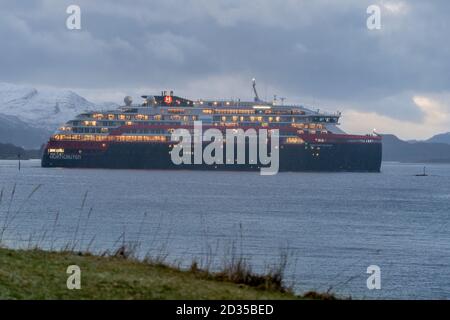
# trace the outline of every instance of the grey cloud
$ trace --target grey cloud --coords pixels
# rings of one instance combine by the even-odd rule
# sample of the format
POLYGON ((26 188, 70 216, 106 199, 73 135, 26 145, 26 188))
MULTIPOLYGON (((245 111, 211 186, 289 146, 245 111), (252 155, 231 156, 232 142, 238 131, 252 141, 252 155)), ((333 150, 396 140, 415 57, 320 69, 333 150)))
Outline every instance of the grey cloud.
POLYGON ((450 43, 446 40, 449 27, 450 4, 446 1, 405 1, 405 11, 391 12, 383 5, 402 2, 397 0, 369 1, 364 0, 334 1, 296 1, 290 0, 218 1, 195 0, 189 1, 162 0, 146 1, 97 1, 79 0, 82 11, 82 31, 69 31, 65 28, 66 8, 73 1, 33 1, 30 6, 17 1, 1 1, 0 34, 3 43, 0 58, 0 81, 93 89, 130 88, 175 88, 194 97, 201 95, 192 84, 203 83, 197 89, 208 90, 203 85, 207 79, 213 79, 215 93, 223 78, 222 94, 226 96, 243 94, 249 96, 248 88, 230 90, 226 87, 232 76, 239 80, 256 77, 285 96, 296 97, 306 96, 348 105, 360 110, 370 110, 396 118, 420 121, 422 114, 412 103, 411 96, 417 92, 436 92, 449 91, 450 79, 450 43), (369 31, 366 27, 366 7, 373 2, 382 5, 382 31, 369 31))

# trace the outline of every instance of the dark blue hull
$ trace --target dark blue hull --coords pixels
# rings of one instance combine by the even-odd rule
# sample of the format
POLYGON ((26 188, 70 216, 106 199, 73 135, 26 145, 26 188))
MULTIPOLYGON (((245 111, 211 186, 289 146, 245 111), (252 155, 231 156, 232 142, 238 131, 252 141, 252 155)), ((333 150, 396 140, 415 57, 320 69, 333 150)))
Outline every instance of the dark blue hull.
MULTIPOLYGON (((262 165, 258 164, 216 164, 210 165, 204 164, 176 165, 172 162, 170 154, 171 146, 165 143, 115 143, 110 145, 104 150, 92 149, 88 150, 70 149, 65 148, 64 154, 50 154, 46 148, 42 160, 42 167, 100 168, 123 169, 172 169, 203 170, 259 170, 262 165)), ((289 144, 281 145, 279 151, 279 171, 319 171, 334 172, 338 171, 357 172, 379 172, 381 167, 382 149, 382 143, 336 143, 318 146, 289 144)))

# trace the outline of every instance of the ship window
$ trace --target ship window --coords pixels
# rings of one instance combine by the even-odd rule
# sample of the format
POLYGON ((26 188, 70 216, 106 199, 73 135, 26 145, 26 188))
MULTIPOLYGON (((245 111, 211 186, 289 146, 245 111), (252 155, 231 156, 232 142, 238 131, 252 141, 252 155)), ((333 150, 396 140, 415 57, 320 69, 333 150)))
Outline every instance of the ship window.
POLYGON ((303 144, 304 142, 304 140, 298 137, 290 137, 286 139, 286 142, 290 144, 303 144))

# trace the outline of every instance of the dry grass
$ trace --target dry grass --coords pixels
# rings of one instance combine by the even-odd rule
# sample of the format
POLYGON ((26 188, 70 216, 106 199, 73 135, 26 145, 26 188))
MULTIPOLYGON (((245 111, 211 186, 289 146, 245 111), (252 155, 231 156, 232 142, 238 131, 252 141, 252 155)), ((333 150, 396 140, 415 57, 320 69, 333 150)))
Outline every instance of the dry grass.
MULTIPOLYGON (((257 299, 261 298, 292 299, 296 298, 319 299, 336 299, 332 293, 321 294, 316 292, 309 292, 301 297, 294 294, 291 286, 285 284, 285 275, 290 256, 288 249, 280 250, 279 260, 266 267, 264 274, 254 272, 248 258, 243 251, 243 238, 242 225, 239 225, 240 239, 239 247, 234 241, 220 268, 211 271, 214 251, 204 236, 207 247, 203 265, 194 258, 188 271, 166 262, 167 255, 167 244, 162 245, 159 252, 151 255, 147 253, 144 258, 139 259, 139 252, 141 251, 140 230, 136 241, 126 241, 125 231, 120 235, 112 249, 94 254, 90 249, 95 239, 95 235, 83 250, 83 238, 93 209, 88 207, 87 221, 83 224, 83 215, 88 195, 86 190, 82 200, 73 235, 66 245, 58 251, 54 251, 53 240, 59 217, 58 211, 49 233, 46 229, 37 239, 30 235, 27 251, 15 251, 1 248, 3 236, 31 198, 40 189, 41 185, 34 187, 16 211, 12 209, 16 191, 16 184, 9 195, 1 188, 0 193, 0 205, 6 205, 6 210, 0 230, 0 258, 6 258, 0 266, 0 298, 68 298, 73 297, 61 283, 54 283, 53 278, 61 279, 67 276, 62 269, 66 262, 75 261, 88 265, 88 278, 93 280, 89 285, 92 290, 78 297, 88 299, 113 298, 208 299, 257 299), (173 282, 167 295, 156 295, 148 285, 163 287, 168 280, 164 277, 176 275, 180 280, 173 282), (118 277, 129 288, 123 293, 115 292, 114 283, 118 277), (47 235, 51 236, 52 244, 49 251, 42 251, 42 245, 47 235), (106 277, 102 272, 100 266, 112 267, 106 273, 113 283, 97 281, 106 277), (187 289, 182 281, 190 281, 192 285, 185 295, 181 291, 187 289), (201 288, 205 280, 211 289, 209 293, 201 288), (222 286, 225 290, 223 295, 216 293, 222 286), (105 286, 112 292, 108 294, 102 292, 105 286), (244 288, 246 293, 242 294, 236 288, 244 288), (35 292, 26 289, 29 283, 35 292), (144 279, 143 285, 135 279, 144 279), (142 270, 152 270, 147 274, 142 270), (154 276, 155 271, 157 278, 147 279, 154 276), (22 263, 29 258, 29 263, 22 263), (138 270, 138 274, 132 274, 138 270), (94 293, 98 289, 100 293, 94 293), (114 269, 115 274, 110 270, 114 269)), ((143 215, 142 226, 147 214, 143 215)))
POLYGON ((253 299, 299 299, 295 295, 276 291, 262 290, 246 285, 233 283, 225 281, 218 281, 200 273, 184 271, 165 265, 155 265, 121 257, 100 257, 92 254, 65 252, 50 252, 38 250, 16 250, 0 249, 0 299, 253 299), (68 266, 74 264, 81 268, 81 290, 68 290, 66 286, 67 277, 66 270, 68 266))

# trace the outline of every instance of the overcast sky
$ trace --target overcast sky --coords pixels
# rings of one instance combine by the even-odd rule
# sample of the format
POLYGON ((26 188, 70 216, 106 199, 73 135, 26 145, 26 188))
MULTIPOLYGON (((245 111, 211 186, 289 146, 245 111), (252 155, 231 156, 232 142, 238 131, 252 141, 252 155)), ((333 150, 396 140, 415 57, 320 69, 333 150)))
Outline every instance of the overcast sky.
POLYGON ((124 95, 154 94, 165 89, 172 89, 178 94, 194 98, 251 98, 251 78, 256 77, 261 98, 272 99, 273 94, 287 98, 286 102, 307 104, 328 111, 343 111, 342 125, 346 131, 365 134, 375 128, 380 132, 394 133, 406 139, 427 138, 436 133, 450 131, 450 2, 445 0, 386 0, 382 1, 348 0, 337 1, 315 0, 141 0, 134 1, 76 0, 0 1, 0 81, 42 87, 69 88, 95 102, 108 101, 121 102, 124 95), (66 7, 75 3, 81 7, 81 30, 67 30, 66 25, 66 7), (368 30, 366 8, 375 3, 381 8, 381 30, 368 30))

